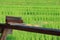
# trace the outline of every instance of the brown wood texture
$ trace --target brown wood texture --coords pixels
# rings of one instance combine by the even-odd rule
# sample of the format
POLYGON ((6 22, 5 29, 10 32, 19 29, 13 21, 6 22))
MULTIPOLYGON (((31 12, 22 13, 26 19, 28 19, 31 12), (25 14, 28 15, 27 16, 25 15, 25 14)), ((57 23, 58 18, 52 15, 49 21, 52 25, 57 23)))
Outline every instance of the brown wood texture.
POLYGON ((1 40, 6 40, 6 39, 8 32, 9 29, 4 29, 1 36, 1 40))
MULTIPOLYGON (((6 24, 13 23, 23 23, 22 19, 20 18, 22 17, 18 17, 6 16, 6 24)), ((13 30, 11 29, 7 29, 9 30, 8 33, 11 34, 13 30)))
POLYGON ((55 29, 45 28, 39 27, 31 26, 19 25, 15 25, 11 24, 13 25, 7 24, 0 24, 1 27, 0 28, 4 28, 13 29, 25 31, 30 32, 40 33, 45 34, 53 35, 60 36, 60 29, 55 29), (8 26, 9 26, 9 27, 8 28, 8 26))
POLYGON ((21 17, 18 17, 6 16, 6 21, 7 25, 9 22, 16 23, 23 23, 23 19, 22 21, 21 17))
MULTIPOLYGON (((20 19, 22 18, 16 17, 6 16, 6 24, 13 23, 22 23, 24 22, 20 19)), ((12 33, 13 29, 1 28, 1 34, 2 32, 1 39, 0 40, 6 40, 7 34, 8 34, 12 33)), ((8 27, 9 27, 9 26, 8 25, 8 27)))

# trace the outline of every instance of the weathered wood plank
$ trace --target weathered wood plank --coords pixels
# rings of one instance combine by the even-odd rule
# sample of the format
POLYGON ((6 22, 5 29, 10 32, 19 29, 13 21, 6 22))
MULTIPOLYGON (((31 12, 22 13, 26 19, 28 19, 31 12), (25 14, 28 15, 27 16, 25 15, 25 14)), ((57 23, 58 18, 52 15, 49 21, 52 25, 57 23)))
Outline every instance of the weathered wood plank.
POLYGON ((27 26, 23 25, 15 25, 11 24, 13 25, 7 24, 0 24, 1 27, 0 28, 4 28, 13 29, 25 31, 31 32, 40 33, 52 35, 60 36, 60 29, 55 29, 45 28, 32 26, 29 26, 25 25, 27 26), (8 26, 9 26, 9 27, 8 28, 8 26))
POLYGON ((4 29, 1 36, 1 40, 6 40, 6 39, 8 32, 9 29, 4 29))

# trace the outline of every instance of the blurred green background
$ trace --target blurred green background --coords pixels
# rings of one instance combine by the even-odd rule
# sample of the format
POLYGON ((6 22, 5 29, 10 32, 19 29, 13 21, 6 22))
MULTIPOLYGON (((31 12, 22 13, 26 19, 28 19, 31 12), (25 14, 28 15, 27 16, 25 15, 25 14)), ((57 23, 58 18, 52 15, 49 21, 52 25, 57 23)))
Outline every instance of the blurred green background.
MULTIPOLYGON (((0 0, 0 23, 5 23, 5 17, 7 16, 11 16, 22 17, 23 20, 25 24, 27 24, 38 25, 42 27, 47 28, 60 29, 60 2, 59 4, 60 0, 0 0)), ((55 36, 51 35, 43 34, 36 33, 23 31, 13 30, 13 33, 8 35, 7 38, 7 40, 60 40, 60 36, 55 36)))

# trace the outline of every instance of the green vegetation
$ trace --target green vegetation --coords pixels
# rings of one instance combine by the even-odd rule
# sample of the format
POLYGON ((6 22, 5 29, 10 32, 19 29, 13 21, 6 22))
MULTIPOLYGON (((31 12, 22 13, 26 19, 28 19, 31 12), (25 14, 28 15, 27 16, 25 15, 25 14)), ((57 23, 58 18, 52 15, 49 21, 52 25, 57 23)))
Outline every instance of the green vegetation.
MULTIPOLYGON (((8 16, 15 16, 22 17, 23 21, 27 24, 32 24, 33 25, 37 24, 42 27, 48 28, 52 28, 55 29, 53 28, 60 29, 60 11, 59 0, 45 0, 47 1, 42 0, 38 1, 40 0, 28 0, 30 1, 26 0, 27 1, 23 0, 20 0, 22 1, 18 0, 17 1, 15 0, 0 0, 0 23, 5 23, 5 17, 8 16)), ((7 36, 7 40, 60 40, 60 37, 55 36, 51 35, 43 34, 36 33, 28 32, 23 31, 13 30, 13 33, 7 36)))

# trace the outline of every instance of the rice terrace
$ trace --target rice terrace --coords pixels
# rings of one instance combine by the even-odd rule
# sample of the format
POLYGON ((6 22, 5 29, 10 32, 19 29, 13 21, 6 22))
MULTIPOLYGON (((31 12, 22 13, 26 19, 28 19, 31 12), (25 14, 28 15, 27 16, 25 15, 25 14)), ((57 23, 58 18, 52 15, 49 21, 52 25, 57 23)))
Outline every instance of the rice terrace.
MULTIPOLYGON (((30 25, 31 23, 32 26, 36 25, 34 26, 38 26, 46 28, 59 29, 60 29, 60 2, 59 4, 60 0, 0 0, 0 23, 5 23, 5 17, 7 16, 11 16, 22 17, 22 18, 24 21, 24 23, 30 25)), ((13 30, 13 33, 8 35, 6 40, 60 40, 60 36, 49 35, 45 34, 36 33, 23 31, 13 30)))

